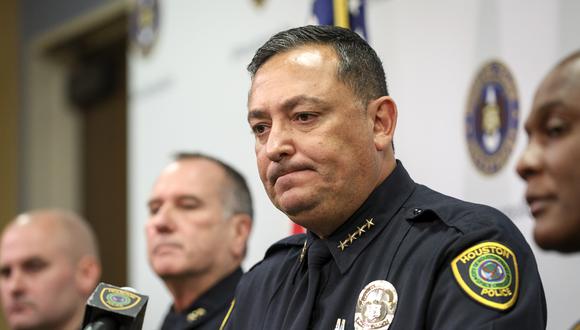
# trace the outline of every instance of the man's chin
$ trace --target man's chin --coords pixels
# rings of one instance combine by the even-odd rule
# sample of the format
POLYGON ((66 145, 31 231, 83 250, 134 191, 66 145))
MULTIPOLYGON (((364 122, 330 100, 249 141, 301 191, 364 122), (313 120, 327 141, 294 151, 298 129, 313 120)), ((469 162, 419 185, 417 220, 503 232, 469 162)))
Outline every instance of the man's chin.
POLYGON ((179 268, 174 265, 163 264, 161 265, 156 265, 154 268, 156 274, 161 278, 170 278, 179 277, 183 272, 184 274, 184 270, 179 268))
POLYGON ((291 218, 298 218, 303 216, 307 216, 308 213, 315 209, 316 204, 311 201, 289 201, 287 202, 281 203, 277 205, 280 210, 284 213, 291 218))
POLYGON ((319 203, 319 196, 312 191, 301 188, 292 188, 292 189, 276 193, 270 198, 275 206, 284 213, 289 216, 293 216, 310 211, 316 207, 319 203))
POLYGON ((8 321, 9 325, 10 323, 10 328, 15 330, 34 329, 38 328, 38 323, 33 319, 29 316, 27 316, 21 315, 16 318, 10 318, 8 321))

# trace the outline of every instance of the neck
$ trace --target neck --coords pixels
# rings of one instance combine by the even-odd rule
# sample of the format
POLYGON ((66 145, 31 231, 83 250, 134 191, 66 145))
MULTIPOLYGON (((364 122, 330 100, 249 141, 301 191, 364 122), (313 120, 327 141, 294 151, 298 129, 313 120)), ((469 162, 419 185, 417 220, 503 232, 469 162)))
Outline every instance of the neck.
POLYGON ((84 318, 85 308, 84 302, 80 301, 79 306, 83 308, 77 308, 73 315, 67 319, 60 322, 60 324, 47 325, 44 327, 39 327, 38 329, 51 329, 74 330, 78 330, 81 326, 84 318))
POLYGON ((352 195, 354 199, 342 201, 342 204, 349 206, 341 209, 324 210, 315 214, 309 215, 308 224, 304 221, 293 221, 303 225, 322 239, 325 239, 338 229, 349 217, 353 215, 356 211, 368 198, 376 188, 384 182, 389 175, 393 172, 396 167, 396 160, 391 156, 380 162, 375 175, 364 188, 366 190, 361 190, 356 192, 352 195))

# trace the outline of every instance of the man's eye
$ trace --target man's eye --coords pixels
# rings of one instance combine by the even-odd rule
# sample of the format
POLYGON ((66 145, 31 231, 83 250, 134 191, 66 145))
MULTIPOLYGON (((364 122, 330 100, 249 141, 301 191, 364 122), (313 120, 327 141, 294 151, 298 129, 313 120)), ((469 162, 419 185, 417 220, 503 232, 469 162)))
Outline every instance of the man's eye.
POLYGON ((556 138, 562 136, 567 130, 567 126, 564 120, 560 118, 552 118, 547 121, 545 130, 547 135, 552 138, 556 138))
POLYGON ((187 203, 182 203, 184 204, 180 204, 180 206, 182 209, 191 210, 197 208, 197 204, 187 203))
POLYGON ((45 261, 41 260, 36 260, 36 259, 25 263, 23 268, 26 272, 31 273, 36 273, 41 271, 47 267, 48 265, 45 261))
POLYGON ((2 267, 0 270, 0 277, 5 278, 9 278, 11 273, 11 269, 7 267, 2 267))
POLYGON ((564 132, 565 131, 564 127, 560 126, 555 126, 553 127, 548 127, 547 129, 547 133, 549 137, 557 137, 561 136, 564 132))
POLYGON ((297 120, 301 122, 305 122, 311 120, 314 116, 313 114, 307 113, 299 113, 298 115, 297 113, 296 120, 297 120))
POLYGON ((268 127, 264 124, 257 124, 252 126, 252 132, 256 135, 260 135, 266 132, 267 128, 268 127))
POLYGON ((158 206, 150 206, 149 209, 149 215, 152 216, 156 214, 157 214, 157 211, 158 213, 160 207, 158 206))

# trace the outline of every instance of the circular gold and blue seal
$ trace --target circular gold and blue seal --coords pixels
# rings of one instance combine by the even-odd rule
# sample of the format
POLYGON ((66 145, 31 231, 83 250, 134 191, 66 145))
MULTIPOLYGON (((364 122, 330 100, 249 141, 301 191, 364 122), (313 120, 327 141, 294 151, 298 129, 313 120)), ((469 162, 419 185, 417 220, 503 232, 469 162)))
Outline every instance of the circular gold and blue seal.
POLYGON ((499 61, 493 60, 484 64, 478 72, 471 87, 465 116, 466 136, 470 157, 478 170, 484 174, 491 175, 496 173, 503 168, 512 152, 516 138, 519 119, 519 108, 518 93, 514 78, 507 66, 499 61))
POLYGON ((451 265, 454 276, 457 282, 464 291, 472 298, 476 301, 486 306, 501 310, 506 310, 515 304, 518 295, 519 281, 518 267, 516 256, 507 246, 497 242, 483 242, 469 248, 461 253, 452 261, 451 265))
POLYGON ((130 25, 129 30, 132 42, 144 55, 149 54, 155 43, 158 37, 159 33, 160 20, 159 1, 157 0, 134 0, 132 11, 130 17, 130 25))

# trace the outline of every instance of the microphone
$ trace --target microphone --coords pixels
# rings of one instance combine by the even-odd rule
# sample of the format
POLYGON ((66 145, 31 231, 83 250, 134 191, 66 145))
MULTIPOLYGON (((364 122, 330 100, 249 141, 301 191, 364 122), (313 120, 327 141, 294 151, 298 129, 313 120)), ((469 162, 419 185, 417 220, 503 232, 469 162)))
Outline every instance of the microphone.
POLYGON ((148 300, 148 296, 138 294, 133 288, 122 288, 101 282, 90 296, 87 301, 83 324, 82 325, 82 330, 141 330, 148 300))

